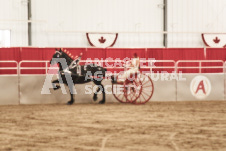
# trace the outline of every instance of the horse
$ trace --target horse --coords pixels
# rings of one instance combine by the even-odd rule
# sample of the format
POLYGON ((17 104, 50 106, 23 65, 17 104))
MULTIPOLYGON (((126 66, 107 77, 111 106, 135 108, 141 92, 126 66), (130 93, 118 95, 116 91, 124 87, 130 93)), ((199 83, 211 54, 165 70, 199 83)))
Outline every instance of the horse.
POLYGON ((59 83, 57 84, 63 83, 68 86, 70 90, 70 94, 71 98, 67 103, 68 105, 72 105, 74 102, 73 92, 73 88, 75 84, 82 84, 90 82, 92 82, 96 85, 98 86, 97 90, 94 94, 93 99, 95 102, 97 99, 97 94, 101 89, 102 93, 102 97, 103 96, 101 101, 99 101, 99 104, 104 104, 105 102, 105 91, 104 87, 101 82, 105 76, 107 69, 92 63, 91 63, 84 65, 76 65, 76 67, 71 69, 67 67, 69 67, 73 61, 73 60, 68 53, 65 52, 60 49, 56 49, 55 53, 53 55, 51 61, 50 59, 50 64, 53 65, 57 63, 59 67, 59 69, 58 73, 61 78, 61 80, 59 79, 52 81, 53 86, 54 88, 52 89, 56 90, 60 88, 60 86, 55 84, 59 83), (58 62, 57 59, 65 59, 66 63, 66 66, 61 63, 63 62, 58 62), (71 77, 72 81, 68 80, 67 79, 68 74, 71 77))

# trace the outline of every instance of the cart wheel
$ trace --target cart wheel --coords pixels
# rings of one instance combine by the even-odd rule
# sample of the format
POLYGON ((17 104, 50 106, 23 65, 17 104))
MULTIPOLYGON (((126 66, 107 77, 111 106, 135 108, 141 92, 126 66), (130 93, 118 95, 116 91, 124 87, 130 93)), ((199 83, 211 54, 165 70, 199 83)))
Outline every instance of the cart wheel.
MULTIPOLYGON (((127 99, 126 100, 124 85, 118 84, 113 83, 112 86, 112 92, 114 96, 119 102, 124 103, 129 103, 127 99)), ((115 78, 118 79, 118 76, 115 78)))
POLYGON ((140 92, 141 88, 141 82, 138 76, 136 75, 131 81, 127 79, 124 84, 124 91, 127 102, 133 103, 134 102, 139 98, 141 91, 140 92))
POLYGON ((150 77, 144 74, 140 74, 139 79, 139 80, 141 84, 139 96, 136 100, 131 103, 136 104, 144 104, 148 102, 151 98, 153 94, 154 90, 154 86, 152 81, 150 77))

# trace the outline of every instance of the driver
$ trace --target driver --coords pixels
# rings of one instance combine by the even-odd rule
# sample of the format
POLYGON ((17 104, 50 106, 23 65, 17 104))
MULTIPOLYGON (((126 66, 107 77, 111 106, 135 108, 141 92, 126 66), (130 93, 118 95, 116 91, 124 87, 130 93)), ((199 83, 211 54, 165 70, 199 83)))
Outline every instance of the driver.
POLYGON ((138 53, 134 53, 133 55, 133 59, 132 59, 128 62, 129 64, 128 68, 130 68, 130 69, 124 72, 122 76, 120 76, 118 80, 115 80, 113 76, 112 78, 112 82, 118 84, 123 84, 126 79, 129 78, 130 75, 133 74, 137 73, 139 71, 140 65, 140 60, 137 54, 138 53))

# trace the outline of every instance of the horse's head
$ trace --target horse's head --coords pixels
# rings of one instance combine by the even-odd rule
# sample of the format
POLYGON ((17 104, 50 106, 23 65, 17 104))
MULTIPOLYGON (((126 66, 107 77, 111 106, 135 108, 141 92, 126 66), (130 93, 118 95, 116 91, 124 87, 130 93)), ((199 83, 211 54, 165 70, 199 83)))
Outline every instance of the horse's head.
POLYGON ((53 65, 57 63, 58 63, 58 64, 60 68, 59 70, 61 70, 65 69, 70 65, 73 60, 72 57, 74 57, 70 55, 72 54, 70 53, 65 49, 63 52, 62 49, 56 49, 55 53, 53 55, 51 61, 50 59, 50 64, 53 65))
POLYGON ((50 64, 53 65, 57 63, 57 60, 56 62, 57 58, 63 58, 63 52, 60 48, 59 51, 57 48, 55 52, 53 55, 51 61, 50 59, 50 64))

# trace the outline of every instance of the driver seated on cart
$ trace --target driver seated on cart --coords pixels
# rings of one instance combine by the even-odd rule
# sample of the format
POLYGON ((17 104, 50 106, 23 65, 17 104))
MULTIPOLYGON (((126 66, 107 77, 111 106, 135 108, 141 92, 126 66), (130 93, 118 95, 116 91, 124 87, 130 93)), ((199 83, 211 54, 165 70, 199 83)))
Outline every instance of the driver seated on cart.
POLYGON ((130 69, 126 71, 116 79, 115 78, 114 76, 111 77, 112 81, 112 83, 119 84, 124 84, 125 80, 129 78, 132 75, 134 75, 139 72, 140 64, 140 59, 137 54, 138 53, 135 53, 134 52, 133 57, 130 61, 129 60, 127 64, 128 64, 130 65, 126 67, 130 69))

